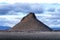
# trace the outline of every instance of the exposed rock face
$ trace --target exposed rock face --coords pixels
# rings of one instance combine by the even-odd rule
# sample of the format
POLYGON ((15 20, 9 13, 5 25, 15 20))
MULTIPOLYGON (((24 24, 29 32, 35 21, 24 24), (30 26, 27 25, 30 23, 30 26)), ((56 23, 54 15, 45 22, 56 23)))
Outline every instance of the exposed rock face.
POLYGON ((30 12, 32 13, 30 13, 21 20, 21 22, 20 22, 13 27, 10 31, 52 31, 52 29, 51 29, 40 21, 38 20, 37 19, 34 13, 30 12))

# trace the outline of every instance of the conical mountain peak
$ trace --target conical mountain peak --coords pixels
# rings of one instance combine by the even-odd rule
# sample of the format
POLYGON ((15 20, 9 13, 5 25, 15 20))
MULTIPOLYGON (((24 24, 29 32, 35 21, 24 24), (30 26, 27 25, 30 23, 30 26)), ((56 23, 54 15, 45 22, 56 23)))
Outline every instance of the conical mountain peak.
POLYGON ((20 22, 14 26, 11 30, 12 31, 52 31, 52 29, 51 29, 46 25, 40 21, 36 18, 34 13, 31 12, 20 21, 22 22, 20 22))
POLYGON ((32 17, 36 18, 35 14, 31 12, 27 15, 27 17, 31 17, 34 18, 32 17))
POLYGON ((34 13, 30 12, 27 16, 23 17, 24 18, 20 21, 27 21, 31 19, 36 19, 36 17, 34 13))

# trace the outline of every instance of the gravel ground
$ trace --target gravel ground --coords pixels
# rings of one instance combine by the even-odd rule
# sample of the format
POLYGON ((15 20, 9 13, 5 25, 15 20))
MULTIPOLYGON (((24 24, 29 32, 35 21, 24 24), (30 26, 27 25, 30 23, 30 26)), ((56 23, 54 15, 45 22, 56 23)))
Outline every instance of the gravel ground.
POLYGON ((39 39, 44 40, 59 40, 60 38, 60 32, 0 32, 0 40, 2 39, 3 40, 7 39, 5 40, 9 39, 8 40, 10 39, 11 40, 41 40, 39 39))

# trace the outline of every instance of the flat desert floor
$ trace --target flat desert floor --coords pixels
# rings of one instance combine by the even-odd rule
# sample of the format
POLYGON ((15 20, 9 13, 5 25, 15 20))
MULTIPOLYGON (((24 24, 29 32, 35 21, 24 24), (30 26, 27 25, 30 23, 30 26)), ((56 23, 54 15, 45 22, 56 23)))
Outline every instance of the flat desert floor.
POLYGON ((14 40, 14 39, 18 40, 22 39, 20 40, 41 40, 39 39, 44 40, 59 40, 60 38, 60 32, 0 32, 0 39, 2 39, 6 40, 4 39, 8 40, 6 39, 14 40))

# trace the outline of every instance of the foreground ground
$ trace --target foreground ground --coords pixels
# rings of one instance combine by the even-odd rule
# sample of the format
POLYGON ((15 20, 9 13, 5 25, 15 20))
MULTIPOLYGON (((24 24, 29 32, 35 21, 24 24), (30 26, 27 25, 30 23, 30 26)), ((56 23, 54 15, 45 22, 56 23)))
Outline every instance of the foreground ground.
POLYGON ((56 40, 60 39, 60 32, 0 32, 0 40, 3 39, 3 40, 7 39, 14 40, 14 39, 18 40, 22 39, 20 40, 26 40, 24 39, 29 40, 41 40, 39 39, 43 40, 41 39, 46 40, 56 40))

